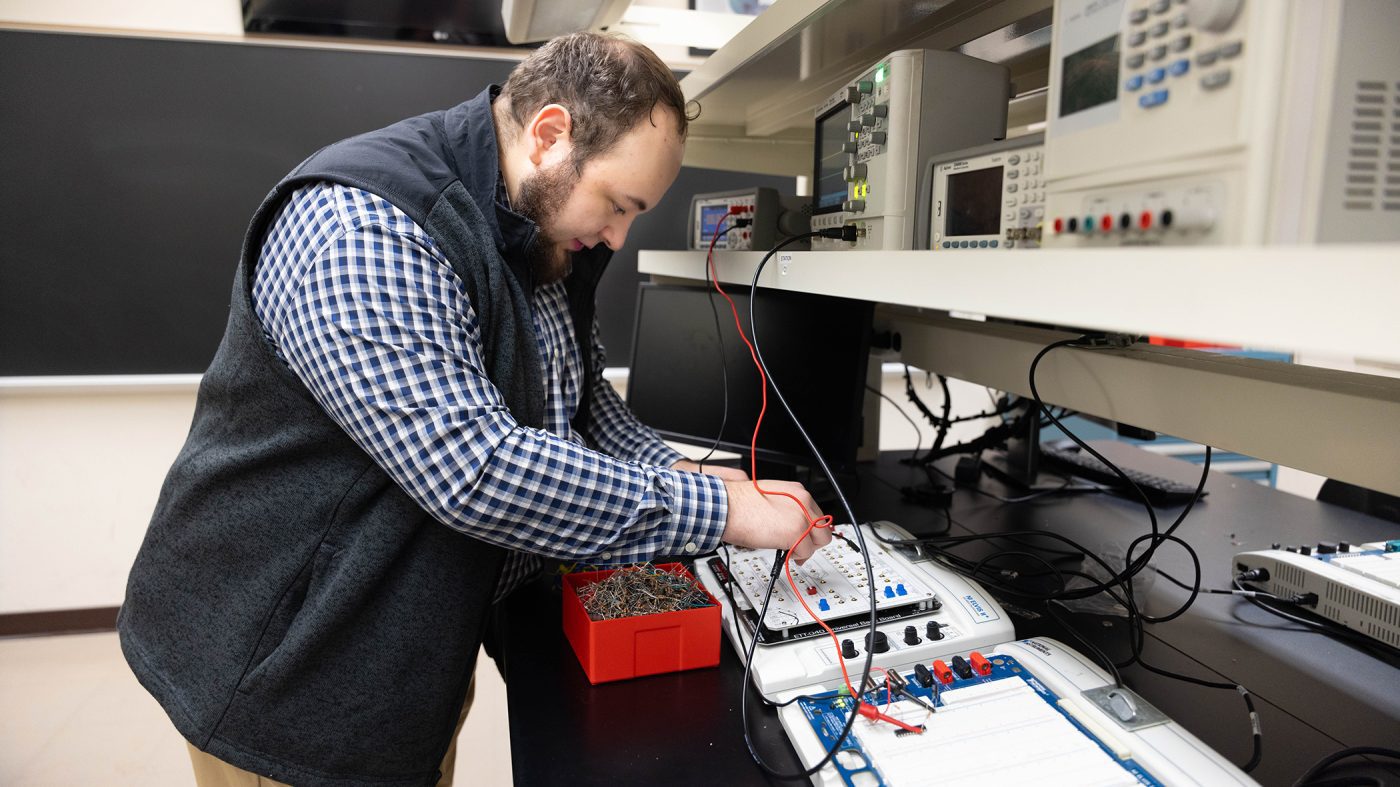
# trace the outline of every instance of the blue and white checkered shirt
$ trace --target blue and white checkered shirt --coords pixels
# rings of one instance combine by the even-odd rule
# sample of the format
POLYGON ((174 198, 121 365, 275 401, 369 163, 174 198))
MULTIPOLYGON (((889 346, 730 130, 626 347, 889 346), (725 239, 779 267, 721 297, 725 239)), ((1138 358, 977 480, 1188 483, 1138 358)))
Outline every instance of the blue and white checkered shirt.
POLYGON ((252 303, 270 341, 331 417, 427 512, 450 527, 511 550, 497 593, 498 600, 536 569, 539 556, 598 564, 635 562, 666 554, 699 554, 718 546, 727 514, 727 497, 718 478, 667 469, 682 457, 636 420, 602 375, 605 359, 594 322, 591 367, 583 369, 562 281, 536 289, 533 313, 546 389, 545 430, 519 426, 484 371, 478 322, 462 282, 426 232, 388 201, 358 189, 322 182, 294 192, 266 236, 255 271, 252 303), (571 427, 585 372, 593 377, 592 425, 584 436, 571 427))

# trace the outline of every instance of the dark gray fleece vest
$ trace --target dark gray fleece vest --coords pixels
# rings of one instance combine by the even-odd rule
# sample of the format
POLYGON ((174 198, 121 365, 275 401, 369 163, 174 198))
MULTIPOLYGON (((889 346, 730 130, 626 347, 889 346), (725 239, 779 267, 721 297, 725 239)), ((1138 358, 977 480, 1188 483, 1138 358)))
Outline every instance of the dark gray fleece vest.
MULTIPOLYGON (((191 432, 165 482, 148 532, 130 576, 119 627, 124 652, 138 678, 159 700, 181 733, 198 747, 233 764, 296 785, 428 785, 434 783, 469 682, 505 552, 434 521, 331 420, 266 341, 251 304, 251 283, 263 236, 293 190, 311 181, 335 181, 383 195, 425 228, 461 277, 480 320, 487 373, 522 426, 542 425, 543 383, 531 313, 532 287, 522 260, 537 228, 496 205, 498 166, 489 89, 471 101, 330 146, 312 156, 273 190, 252 220, 235 280, 227 331, 200 388, 191 432)), ((609 255, 577 255, 569 286, 580 342, 590 335, 594 288, 609 255)))

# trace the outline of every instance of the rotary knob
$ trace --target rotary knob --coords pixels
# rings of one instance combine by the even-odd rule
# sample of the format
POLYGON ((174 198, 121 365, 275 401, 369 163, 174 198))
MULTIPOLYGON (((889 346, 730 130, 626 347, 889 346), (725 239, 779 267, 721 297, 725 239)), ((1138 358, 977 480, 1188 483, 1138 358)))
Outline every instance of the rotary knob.
POLYGON ((843 658, 850 659, 856 658, 859 655, 852 640, 846 639, 842 641, 841 651, 843 658))
POLYGON ((887 652, 890 648, 887 636, 885 633, 877 630, 874 634, 872 639, 872 635, 868 633, 865 636, 866 648, 875 653, 882 653, 887 652))

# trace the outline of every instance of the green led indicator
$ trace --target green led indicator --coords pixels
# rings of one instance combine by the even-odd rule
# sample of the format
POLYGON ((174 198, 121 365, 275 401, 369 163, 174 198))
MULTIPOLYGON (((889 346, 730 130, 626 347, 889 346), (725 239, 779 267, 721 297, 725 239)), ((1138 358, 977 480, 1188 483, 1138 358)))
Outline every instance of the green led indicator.
POLYGON ((883 66, 878 68, 875 74, 875 82, 880 83, 884 81, 885 74, 885 70, 883 66))

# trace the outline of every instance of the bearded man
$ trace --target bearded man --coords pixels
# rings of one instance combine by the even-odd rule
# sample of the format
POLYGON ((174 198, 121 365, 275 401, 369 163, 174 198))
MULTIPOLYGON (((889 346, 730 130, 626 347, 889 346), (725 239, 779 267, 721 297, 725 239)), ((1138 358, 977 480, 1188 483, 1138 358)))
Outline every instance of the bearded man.
MULTIPOLYGON (((657 203, 679 174, 688 119, 681 90, 667 67, 646 47, 608 36, 576 34, 553 40, 527 57, 506 81, 451 109, 413 118, 319 150, 277 185, 253 217, 237 272, 226 334, 201 384, 191 431, 166 480, 129 583, 118 625, 127 662, 188 741, 199 784, 429 785, 450 780, 455 733, 469 708, 475 659, 495 603, 532 574, 542 558, 610 564, 709 552, 720 543, 787 548, 808 526, 798 506, 764 496, 736 469, 699 472, 633 417, 601 375, 604 362, 593 309, 596 283, 636 217, 657 203)), ((820 510, 799 485, 767 480, 767 488, 794 493, 817 516, 820 510)), ((830 540, 820 529, 799 549, 799 560, 830 540)))

